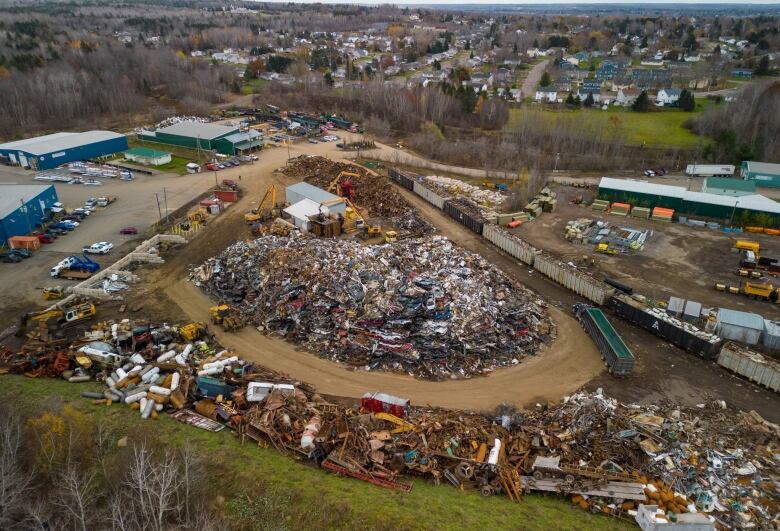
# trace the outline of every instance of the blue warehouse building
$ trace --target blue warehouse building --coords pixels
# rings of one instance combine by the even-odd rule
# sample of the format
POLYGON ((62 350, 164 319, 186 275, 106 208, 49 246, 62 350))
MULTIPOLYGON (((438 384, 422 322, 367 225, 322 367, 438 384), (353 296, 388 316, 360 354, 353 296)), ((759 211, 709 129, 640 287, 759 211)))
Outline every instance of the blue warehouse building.
POLYGON ((52 216, 52 209, 59 200, 54 185, 22 185, 0 184, 0 246, 5 245, 7 239, 14 236, 28 235, 52 216))
POLYGON ((128 149, 127 136, 109 131, 94 130, 83 132, 63 132, 0 144, 0 157, 4 158, 8 163, 36 170, 42 170, 51 169, 65 163, 90 159, 123 151, 128 149))

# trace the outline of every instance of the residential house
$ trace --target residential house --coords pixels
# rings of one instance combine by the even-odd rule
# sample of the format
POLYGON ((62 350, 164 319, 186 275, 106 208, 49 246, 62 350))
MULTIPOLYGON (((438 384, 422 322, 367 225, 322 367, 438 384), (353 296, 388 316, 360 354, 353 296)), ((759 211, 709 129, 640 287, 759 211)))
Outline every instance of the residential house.
POLYGON ((493 74, 475 73, 471 75, 472 84, 476 86, 477 85, 486 85, 487 87, 491 87, 495 80, 493 74))
POLYGON ((521 89, 515 88, 513 88, 509 90, 510 95, 512 99, 517 102, 520 102, 522 98, 522 93, 521 89))
POLYGON ((648 90, 664 88, 669 88, 672 84, 672 76, 671 71, 663 69, 632 69, 632 82, 635 87, 644 90, 648 90))
POLYGON ((511 73, 509 69, 505 68, 498 68, 494 75, 495 81, 497 83, 505 83, 509 81, 511 77, 511 73))
POLYGON ((731 70, 730 75, 736 77, 748 78, 752 78, 753 76, 754 71, 751 69, 735 69, 731 70))
POLYGON ((601 99, 601 85, 599 81, 593 80, 585 80, 578 89, 576 94, 583 101, 587 98, 588 94, 591 94, 594 102, 598 103, 601 99))
POLYGON ((680 97, 682 91, 680 89, 670 88, 665 88, 658 91, 656 98, 656 106, 672 106, 676 105, 680 97))
POLYGON ((539 102, 556 103, 558 98, 557 91, 553 89, 545 88, 536 91, 534 99, 535 102, 539 102))
POLYGON ((579 62, 587 61, 590 55, 587 51, 581 51, 576 53, 575 52, 574 56, 578 61, 579 62))
POLYGON ((554 81, 553 86, 557 91, 562 92, 569 92, 571 89, 571 82, 572 84, 571 78, 567 75, 560 76, 554 81))
POLYGON ((616 105, 627 107, 631 106, 635 102, 637 98, 641 93, 640 89, 626 88, 622 88, 617 91, 615 102, 616 105))

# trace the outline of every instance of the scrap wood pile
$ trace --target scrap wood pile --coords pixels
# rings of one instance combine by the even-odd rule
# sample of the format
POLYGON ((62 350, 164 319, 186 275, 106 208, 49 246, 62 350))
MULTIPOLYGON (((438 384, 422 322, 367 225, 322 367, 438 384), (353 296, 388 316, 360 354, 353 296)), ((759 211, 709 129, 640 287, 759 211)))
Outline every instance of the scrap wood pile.
MULTIPOLYGON (((322 157, 312 157, 302 156, 289 163, 282 171, 288 176, 301 179, 308 183, 326 190, 333 185, 339 185, 349 179, 352 183, 352 201, 361 208, 365 208, 372 216, 395 219, 402 216, 407 226, 401 227, 417 235, 433 233, 434 228, 417 213, 415 209, 384 176, 371 174, 365 168, 351 164, 338 162, 322 157), (341 172, 357 173, 358 177, 343 175, 335 184, 334 181, 341 172)), ((336 189, 330 191, 336 194, 336 189)))
POLYGON ((313 461, 329 471, 404 491, 412 489, 408 477, 416 476, 489 495, 503 494, 518 502, 524 492, 538 490, 566 495, 580 508, 622 516, 634 515, 639 504, 657 505, 656 522, 682 520, 690 513, 702 514, 723 528, 775 529, 780 515, 779 468, 780 428, 753 412, 736 412, 720 401, 691 408, 623 404, 597 393, 578 393, 552 406, 520 411, 501 407, 491 414, 414 407, 404 400, 380 393, 366 393, 359 404, 345 405, 327 401, 308 386, 274 371, 242 361, 237 353, 221 350, 199 324, 180 326, 136 324, 127 320, 99 323, 73 343, 25 350, 0 349, 0 369, 25 373, 31 364, 40 370, 39 376, 58 376, 73 382, 100 381, 104 391, 81 393, 99 404, 120 403, 149 419, 166 412, 179 421, 207 430, 235 429, 243 442, 251 439, 299 459, 313 461))
POLYGON ((249 242, 238 242, 191 272, 190 278, 215 300, 230 301, 256 327, 281 336, 325 357, 360 369, 405 372, 424 379, 470 377, 519 362, 524 357, 534 354, 555 331, 541 301, 479 256, 455 246, 445 237, 406 240, 393 245, 364 246, 352 241, 315 239, 303 236, 285 237, 265 236, 249 242))

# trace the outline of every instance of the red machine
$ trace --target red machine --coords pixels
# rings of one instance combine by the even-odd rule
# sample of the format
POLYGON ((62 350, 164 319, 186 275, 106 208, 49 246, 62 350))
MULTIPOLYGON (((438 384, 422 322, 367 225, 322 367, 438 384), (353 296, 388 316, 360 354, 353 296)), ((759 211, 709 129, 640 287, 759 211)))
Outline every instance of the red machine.
POLYGON ((373 393, 367 392, 361 398, 360 404, 362 409, 374 413, 386 412, 400 418, 406 418, 410 404, 410 400, 400 398, 386 394, 377 392, 373 393))
POLYGON ((339 185, 339 195, 348 199, 352 200, 353 187, 353 183, 351 179, 345 181, 339 185))

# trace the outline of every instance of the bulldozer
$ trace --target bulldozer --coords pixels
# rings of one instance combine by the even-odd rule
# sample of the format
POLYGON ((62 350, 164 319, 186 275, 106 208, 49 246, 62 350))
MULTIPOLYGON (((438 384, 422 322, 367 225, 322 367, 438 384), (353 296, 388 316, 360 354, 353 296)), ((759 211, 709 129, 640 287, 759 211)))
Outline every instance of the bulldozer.
POLYGON ((595 251, 599 253, 607 254, 609 255, 613 255, 617 254, 617 251, 609 246, 607 243, 599 243, 596 247, 595 251))
POLYGON ((396 231, 392 230, 389 230, 384 233, 384 238, 386 243, 393 243, 397 241, 398 237, 398 235, 396 231))
POLYGON ((42 290, 43 296, 45 300, 58 300, 63 298, 65 294, 65 289, 61 286, 56 286, 52 287, 44 287, 42 290))
POLYGON ((78 305, 63 309, 55 307, 28 313, 21 317, 19 331, 22 334, 26 332, 29 321, 45 322, 49 326, 51 322, 55 322, 58 327, 65 328, 82 322, 96 315, 96 307, 91 302, 78 305))
POLYGON ((196 341, 208 336, 208 329, 203 323, 193 322, 179 327, 179 333, 184 340, 190 342, 196 341))
POLYGON ((275 184, 272 184, 266 191, 258 206, 245 214, 244 219, 247 224, 251 224, 257 222, 262 222, 267 221, 273 217, 278 216, 278 212, 275 212, 276 208, 276 189, 275 184), (266 207, 267 200, 268 202, 266 207))
POLYGON ((210 316, 213 323, 221 326, 224 331, 228 332, 241 329, 244 325, 237 312, 234 308, 225 304, 211 307, 209 311, 210 316))

